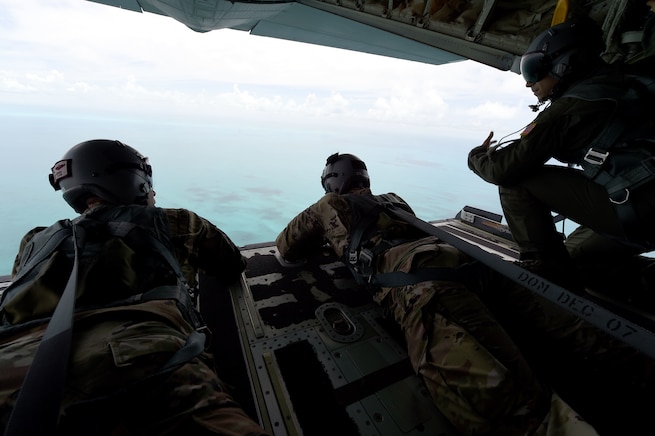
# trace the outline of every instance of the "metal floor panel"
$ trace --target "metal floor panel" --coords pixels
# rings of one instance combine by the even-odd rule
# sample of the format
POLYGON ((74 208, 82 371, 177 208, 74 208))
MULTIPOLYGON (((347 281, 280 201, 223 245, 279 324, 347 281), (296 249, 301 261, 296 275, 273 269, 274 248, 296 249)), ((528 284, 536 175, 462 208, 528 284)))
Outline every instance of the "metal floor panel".
POLYGON ((333 416, 325 414, 319 426, 305 430, 302 423, 314 418, 304 417, 304 402, 321 399, 330 401, 326 407, 339 407, 357 430, 350 428, 338 429, 341 433, 367 435, 446 435, 457 434, 433 404, 420 379, 411 370, 400 331, 394 321, 383 318, 382 310, 365 290, 356 284, 347 268, 327 250, 305 264, 297 266, 283 266, 277 260, 275 246, 246 247, 242 252, 248 259, 248 266, 241 282, 231 288, 232 300, 237 317, 252 386, 263 424, 275 435, 330 433, 335 431, 333 416), (295 392, 296 378, 303 384, 313 386, 310 394, 295 392), (304 374, 303 369, 319 368, 321 373, 304 374), (302 349, 304 354, 293 355, 302 349))

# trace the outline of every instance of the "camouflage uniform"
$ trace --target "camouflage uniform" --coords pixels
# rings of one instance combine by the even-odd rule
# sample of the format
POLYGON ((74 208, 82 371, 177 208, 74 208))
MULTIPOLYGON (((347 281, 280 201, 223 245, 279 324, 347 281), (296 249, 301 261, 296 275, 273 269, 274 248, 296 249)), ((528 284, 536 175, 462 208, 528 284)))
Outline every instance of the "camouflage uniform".
MULTIPOLYGON (((391 313, 404 331, 410 359, 415 370, 422 378, 436 406, 462 434, 545 434, 554 430, 562 434, 574 430, 581 434, 595 434, 594 430, 577 416, 568 406, 537 379, 518 348, 475 293, 458 281, 435 280, 399 287, 378 289, 373 298, 391 313)), ((327 241, 338 256, 343 256, 349 245, 353 220, 349 203, 345 197, 334 193, 329 193, 293 219, 276 239, 278 250, 284 258, 292 261, 309 256, 327 241)), ((384 250, 375 262, 377 273, 400 271, 406 272, 429 267, 456 268, 470 260, 459 251, 433 237, 423 237, 384 250)), ((382 213, 377 222, 378 230, 393 230, 394 235, 412 234, 412 227, 382 213)), ((370 196, 370 190, 366 188, 351 192, 370 196)))
MULTIPOLYGON (((267 432, 250 418, 232 398, 216 375, 212 356, 205 352, 168 374, 150 378, 146 377, 161 368, 174 352, 182 347, 194 329, 185 319, 173 300, 155 300, 138 304, 81 311, 76 313, 71 356, 60 414, 59 434, 188 434, 263 435, 267 432)), ((189 284, 194 285, 199 268, 228 282, 235 280, 245 267, 245 260, 230 239, 214 225, 190 211, 182 209, 162 209, 172 247, 189 284)), ((0 343, 0 426, 5 427, 23 380, 47 325, 42 324, 10 337, 3 337, 0 343)), ((21 252, 35 235, 45 228, 36 228, 22 239, 21 252)), ((17 274, 21 256, 19 252, 12 275, 17 274)), ((88 213, 92 215, 108 210, 101 207, 88 213)), ((126 206, 136 208, 145 206, 126 206)))
MULTIPOLYGON (((199 268, 208 274, 220 277, 225 277, 228 281, 236 278, 245 268, 245 260, 226 234, 207 220, 186 209, 162 209, 166 212, 169 238, 188 284, 192 287, 196 285, 196 274, 199 268)), ((21 241, 19 251, 16 257, 12 271, 12 277, 16 275, 18 267, 24 248, 34 235, 45 229, 45 227, 36 227, 25 235, 21 241)))

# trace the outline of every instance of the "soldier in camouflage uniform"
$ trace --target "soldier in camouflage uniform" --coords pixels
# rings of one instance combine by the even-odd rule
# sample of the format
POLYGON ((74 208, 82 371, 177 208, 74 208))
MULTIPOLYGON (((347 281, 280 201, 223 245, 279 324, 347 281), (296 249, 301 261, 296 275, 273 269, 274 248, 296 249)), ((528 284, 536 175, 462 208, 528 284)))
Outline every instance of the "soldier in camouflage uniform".
MULTIPOLYGON (((375 300, 392 314, 404 332, 410 359, 414 369, 422 378, 436 406, 462 434, 476 435, 489 434, 515 435, 536 434, 595 434, 595 430, 583 420, 545 384, 537 378, 512 340, 472 289, 484 288, 487 283, 468 283, 466 276, 484 277, 483 271, 470 271, 465 268, 472 260, 458 250, 434 237, 419 233, 412 226, 378 210, 374 217, 365 217, 359 205, 364 200, 373 198, 365 164, 356 156, 338 153, 329 157, 321 179, 326 195, 295 217, 277 237, 276 242, 280 255, 290 262, 311 256, 326 242, 348 265, 352 259, 350 253, 361 252, 364 246, 376 254, 368 266, 372 269, 367 281, 380 284, 372 289, 375 300), (426 271, 436 271, 434 276, 426 275, 414 282, 395 286, 388 286, 377 280, 389 273, 420 274, 426 271), (364 234, 358 247, 350 246, 358 236, 360 223, 367 220, 372 223, 372 230, 364 234)), ((411 211, 407 204, 394 194, 385 194, 399 206, 411 211)))
MULTIPOLYGON (((155 261, 149 263, 152 253, 132 252, 120 245, 116 254, 108 244, 100 254, 84 257, 76 294, 76 309, 70 356, 59 416, 58 434, 180 434, 263 435, 268 433, 248 416, 232 398, 215 372, 213 357, 204 351, 161 375, 153 377, 198 328, 188 317, 196 311, 170 298, 121 304, 132 296, 170 282, 172 274, 155 261), (149 272, 150 267, 162 269, 149 272)), ((245 269, 245 260, 228 236, 208 221, 188 210, 155 208, 150 165, 136 150, 118 141, 92 140, 75 145, 53 169, 50 181, 55 189, 62 189, 65 200, 84 218, 101 222, 130 220, 148 229, 169 249, 178 263, 178 275, 194 287, 199 268, 229 284, 245 269)), ((70 271, 70 265, 53 254, 49 262, 58 268, 44 266, 37 278, 7 289, 2 300, 0 334, 0 428, 5 428, 26 375, 70 271)), ((40 226, 24 236, 12 273, 14 279, 19 277, 32 252, 39 250, 34 244, 47 229, 40 226)))

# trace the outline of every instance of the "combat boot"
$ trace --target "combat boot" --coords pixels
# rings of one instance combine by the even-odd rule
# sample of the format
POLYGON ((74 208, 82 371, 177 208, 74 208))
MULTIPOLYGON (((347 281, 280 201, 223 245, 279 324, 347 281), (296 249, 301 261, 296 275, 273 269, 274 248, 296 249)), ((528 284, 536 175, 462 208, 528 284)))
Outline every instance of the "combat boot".
POLYGON ((584 283, 572 260, 568 256, 546 256, 536 253, 521 253, 520 258, 515 264, 543 278, 576 294, 580 295, 584 293, 584 283))

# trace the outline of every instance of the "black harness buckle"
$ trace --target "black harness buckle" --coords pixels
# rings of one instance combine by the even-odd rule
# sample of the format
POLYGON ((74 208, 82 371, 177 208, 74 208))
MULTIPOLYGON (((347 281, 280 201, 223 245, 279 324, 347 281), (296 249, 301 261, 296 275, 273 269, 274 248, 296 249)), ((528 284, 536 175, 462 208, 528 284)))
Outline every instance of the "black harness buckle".
POLYGON ((587 152, 584 157, 584 161, 585 161, 593 165, 602 165, 605 161, 609 155, 609 152, 599 152, 591 148, 587 152))

